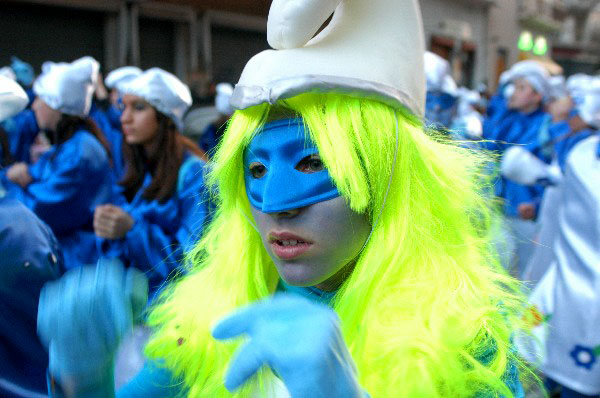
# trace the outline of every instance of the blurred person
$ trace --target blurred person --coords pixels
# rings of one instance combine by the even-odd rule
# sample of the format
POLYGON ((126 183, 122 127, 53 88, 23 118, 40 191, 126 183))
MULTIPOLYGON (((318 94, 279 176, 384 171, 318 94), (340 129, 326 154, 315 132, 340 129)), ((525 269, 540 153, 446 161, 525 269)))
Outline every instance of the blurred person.
MULTIPOLYGON (((44 283, 58 278, 64 267, 62 255, 57 241, 50 229, 19 201, 4 197, 3 192, 0 196, 0 364, 0 395, 4 398, 38 398, 46 396, 46 373, 48 365, 48 356, 36 333, 37 307, 40 291, 44 283)), ((27 93, 13 80, 0 75, 0 122, 27 106, 28 101, 27 93)))
MULTIPOLYGON (((28 97, 24 91, 13 78, 14 75, 0 75, 0 122, 10 117, 18 112, 26 106, 28 101, 28 97)), ((8 139, 8 135, 4 129, 0 126, 0 168, 6 167, 13 162, 12 154, 10 152, 10 148, 8 139)))
POLYGON ((518 150, 522 154, 507 156, 503 159, 503 169, 509 167, 513 172, 502 172, 508 179, 514 179, 514 172, 519 176, 528 173, 536 176, 536 170, 547 170, 526 182, 520 182, 530 186, 537 180, 543 180, 550 185, 546 188, 540 210, 540 216, 538 220, 538 235, 536 248, 523 273, 523 278, 531 286, 535 286, 554 260, 552 248, 558 226, 556 215, 560 200, 560 184, 561 176, 565 169, 566 161, 572 149, 580 142, 597 133, 600 128, 600 80, 595 80, 582 95, 582 101, 570 112, 571 116, 568 120, 559 121, 550 127, 550 137, 548 141, 540 144, 551 149, 550 160, 546 160, 547 166, 537 166, 523 162, 531 148, 523 147, 509 149, 513 152, 518 150), (510 161, 516 164, 510 165, 505 165, 510 161))
POLYGON ((25 62, 16 56, 11 56, 11 63, 10 68, 14 71, 16 78, 17 82, 23 87, 27 94, 29 99, 29 107, 33 102, 35 95, 32 86, 34 82, 35 76, 35 72, 33 67, 29 63, 25 62))
POLYGON ((425 54, 424 62, 427 85, 426 108, 425 118, 426 122, 435 128, 444 131, 448 130, 457 111, 457 100, 458 94, 456 84, 451 75, 451 70, 449 62, 438 55, 428 51, 425 54))
POLYGON ((225 131, 229 119, 234 111, 229 102, 233 91, 233 86, 228 83, 220 83, 216 85, 215 107, 219 113, 219 117, 208 125, 204 130, 198 141, 200 147, 208 156, 212 156, 225 131))
MULTIPOLYGON (((268 40, 275 49, 256 54, 246 65, 232 97, 236 110, 215 156, 212 179, 220 205, 212 223, 191 255, 190 271, 167 290, 149 313, 148 322, 156 329, 145 351, 154 360, 130 383, 115 394, 119 397, 244 397, 345 398, 387 397, 470 398, 480 396, 524 397, 510 340, 520 321, 519 284, 497 265, 486 236, 487 222, 492 216, 475 177, 483 161, 477 154, 453 144, 433 139, 423 128, 425 93, 422 54, 425 42, 418 2, 389 0, 325 2, 309 1, 273 1, 268 23, 268 40), (333 11, 332 23, 309 41, 333 11)), ((49 372, 55 381, 53 395, 70 394, 80 397, 115 395, 111 381, 112 357, 123 332, 130 329, 136 312, 128 293, 131 280, 118 268, 96 270, 88 268, 46 286, 41 297, 38 329, 45 343, 54 348, 49 372)))
POLYGON ((458 90, 458 103, 456 116, 453 120, 450 129, 452 134, 458 139, 462 139, 477 140, 481 139, 483 132, 483 116, 478 112, 476 108, 481 102, 481 96, 477 91, 473 91, 463 87, 458 90))
MULTIPOLYGON (((486 149, 496 151, 501 158, 507 148, 512 145, 529 145, 538 149, 533 155, 541 156, 539 152, 539 141, 551 124, 551 118, 544 110, 544 104, 549 98, 550 90, 548 80, 549 74, 541 65, 533 61, 523 61, 514 65, 510 70, 509 83, 514 85, 514 91, 507 103, 508 111, 500 119, 484 125, 483 135, 484 141, 482 145, 486 149)), ((535 234, 535 221, 539 205, 542 199, 544 189, 542 185, 525 186, 500 176, 495 185, 496 196, 503 200, 502 208, 506 221, 508 245, 507 254, 504 261, 506 266, 517 275, 521 273, 532 251, 532 240, 535 234)))
POLYGON ((554 217, 551 263, 545 269, 530 298, 532 306, 531 310, 537 320, 534 340, 525 338, 519 342, 521 354, 527 359, 537 364, 547 378, 546 384, 550 394, 558 390, 560 398, 571 398, 600 397, 600 367, 598 359, 600 343, 597 328, 600 306, 599 279, 600 250, 597 245, 600 238, 600 194, 597 181, 600 177, 600 141, 597 133, 578 143, 568 155, 559 187, 558 199, 554 217))
POLYGON ((53 229, 62 247, 67 268, 96 262, 97 256, 95 237, 92 227, 94 209, 98 204, 112 201, 112 180, 109 146, 100 130, 88 117, 95 81, 98 71, 98 64, 92 57, 83 57, 71 63, 44 63, 42 75, 35 81, 34 88, 37 97, 32 107, 37 125, 48 133, 53 147, 41 156, 37 163, 30 165, 20 162, 14 164, 0 174, 9 196, 20 200, 53 229))
POLYGON ((121 97, 119 87, 124 84, 138 77, 142 72, 139 68, 131 66, 126 66, 114 70, 107 75, 104 83, 99 79, 90 113, 90 117, 94 120, 103 132, 110 144, 113 163, 113 169, 116 182, 120 181, 124 173, 123 146, 123 135, 120 120, 122 104, 120 99, 121 97))
POLYGON ((120 87, 123 109, 121 117, 124 139, 125 174, 120 183, 121 199, 114 204, 103 204, 97 207, 94 214, 94 228, 103 257, 118 258, 128 266, 135 267, 147 273, 152 291, 156 291, 181 263, 184 250, 197 239, 208 216, 203 176, 205 165, 202 151, 192 141, 180 134, 179 130, 182 126, 182 118, 191 103, 189 89, 173 75, 159 68, 152 68, 120 87))

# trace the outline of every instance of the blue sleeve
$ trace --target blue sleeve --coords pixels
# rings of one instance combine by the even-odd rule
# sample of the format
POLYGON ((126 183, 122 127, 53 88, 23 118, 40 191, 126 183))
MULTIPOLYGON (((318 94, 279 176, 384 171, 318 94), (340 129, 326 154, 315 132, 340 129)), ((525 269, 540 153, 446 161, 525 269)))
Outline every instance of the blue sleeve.
POLYGON ((135 266, 147 272, 153 286, 154 282, 163 281, 175 269, 180 265, 184 251, 190 249, 200 235, 208 213, 208 207, 204 199, 206 197, 203 177, 204 163, 196 157, 189 157, 180 168, 177 191, 173 200, 176 200, 180 216, 180 222, 170 232, 162 226, 154 223, 145 218, 136 218, 135 211, 131 214, 135 220, 134 227, 127 234, 124 239, 126 257, 135 266))
POLYGON ((81 148, 79 141, 73 142, 67 141, 61 147, 54 159, 49 159, 55 152, 46 153, 40 164, 46 164, 46 175, 40 177, 36 165, 32 167, 31 173, 34 180, 24 189, 17 190, 17 197, 53 229, 56 234, 66 233, 91 223, 94 202, 108 202, 112 195, 112 187, 100 167, 90 171, 88 164, 90 156, 101 156, 101 159, 90 160, 94 162, 101 161, 104 155, 105 167, 108 166, 105 153, 89 153, 81 148))
POLYGON ((171 373, 167 369, 160 367, 155 361, 148 361, 141 371, 128 383, 117 391, 116 398, 171 398, 183 396, 184 387, 182 382, 173 380, 171 373))
MULTIPOLYGON (((102 379, 102 383, 84 391, 75 391, 77 398, 172 398, 183 397, 184 388, 182 382, 175 381, 168 370, 161 367, 154 361, 150 361, 145 364, 143 368, 131 381, 121 388, 115 394, 113 370, 111 368, 102 379)), ((48 389, 50 398, 65 398, 65 395, 57 381, 53 379, 48 374, 48 389)))
POLYGON ((6 130, 8 136, 10 151, 16 162, 30 162, 30 148, 39 132, 39 128, 36 121, 35 116, 32 110, 25 110, 2 123, 2 127, 6 130))

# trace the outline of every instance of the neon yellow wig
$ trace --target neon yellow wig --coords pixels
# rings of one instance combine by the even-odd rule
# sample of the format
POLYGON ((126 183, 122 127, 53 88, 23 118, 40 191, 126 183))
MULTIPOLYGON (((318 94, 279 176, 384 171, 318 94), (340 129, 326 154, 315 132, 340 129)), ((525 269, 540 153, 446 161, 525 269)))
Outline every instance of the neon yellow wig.
MULTIPOLYGON (((482 392, 495 396, 512 397, 503 377, 512 358, 509 341, 522 307, 518 284, 499 267, 491 248, 488 231, 492 216, 487 199, 482 194, 480 172, 483 159, 470 151, 425 133, 419 121, 407 111, 393 109, 376 101, 331 94, 303 94, 278 103, 303 118, 339 191, 353 210, 368 214, 375 225, 371 238, 358 259, 354 270, 336 295, 333 306, 340 318, 345 339, 357 365, 361 385, 374 398, 403 397, 471 397, 482 392), (396 122, 399 126, 398 142, 396 138, 396 122)), ((145 350, 150 357, 161 358, 174 375, 183 379, 189 397, 244 397, 270 384, 271 372, 265 369, 245 388, 231 395, 223 386, 225 370, 238 343, 217 342, 210 335, 211 328, 219 319, 241 306, 274 293, 279 276, 250 221, 252 217, 243 179, 243 150, 266 121, 274 107, 263 105, 234 113, 215 159, 215 167, 209 181, 218 189, 218 208, 212 223, 190 257, 193 261, 188 274, 168 289, 149 315, 149 324, 157 330, 145 350)))

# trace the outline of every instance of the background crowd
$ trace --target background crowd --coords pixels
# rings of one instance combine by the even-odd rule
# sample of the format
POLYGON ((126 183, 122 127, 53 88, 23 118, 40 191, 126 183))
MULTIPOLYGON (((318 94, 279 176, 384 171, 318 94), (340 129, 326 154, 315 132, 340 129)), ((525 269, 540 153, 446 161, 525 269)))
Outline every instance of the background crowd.
MULTIPOLYGON (((209 91, 215 107, 194 106, 190 89, 174 75, 157 67, 146 70, 128 66, 111 71, 103 78, 100 64, 89 55, 71 62, 45 62, 38 77, 31 66, 14 56, 12 64, 0 69, 0 95, 16 95, 15 81, 25 92, 22 112, 0 115, 0 303, 0 396, 45 396, 47 356, 36 335, 37 300, 42 285, 70 269, 111 260, 142 271, 150 278, 151 300, 165 282, 185 272, 185 252, 197 241, 215 208, 204 182, 214 153, 233 110, 228 102, 234 88, 228 83, 211 84, 209 91), (186 136, 182 131, 201 133, 186 136)), ((600 75, 553 75, 537 61, 519 61, 502 75, 495 94, 456 86, 448 61, 428 51, 424 56, 427 81, 426 124, 441 135, 475 151, 492 155, 482 175, 489 180, 489 200, 497 203, 500 216, 492 229, 502 265, 531 292, 531 323, 538 339, 516 338, 518 351, 544 374, 549 391, 561 386, 563 396, 600 396, 600 372, 593 368, 600 343, 595 321, 587 316, 589 309, 600 307, 600 189, 597 184, 600 173, 600 75)), ((149 333, 141 328, 123 348, 118 361, 117 379, 143 362, 139 349, 149 333)))

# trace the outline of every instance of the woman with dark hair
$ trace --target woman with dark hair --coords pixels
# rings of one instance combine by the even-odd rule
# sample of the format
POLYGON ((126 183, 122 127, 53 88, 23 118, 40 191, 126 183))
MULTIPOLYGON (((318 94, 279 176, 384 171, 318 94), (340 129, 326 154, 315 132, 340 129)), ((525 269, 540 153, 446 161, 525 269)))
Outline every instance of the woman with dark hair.
POLYGON ((103 255, 107 257, 118 257, 127 265, 143 270, 148 274, 151 288, 157 289, 181 261, 183 250, 196 240, 207 215, 207 208, 204 199, 203 175, 205 163, 202 159, 204 154, 192 141, 180 134, 183 115, 192 102, 189 89, 173 75, 158 68, 153 68, 123 86, 123 112, 121 118, 124 140, 125 174, 119 184, 123 195, 118 205, 108 204, 98 207, 95 212, 94 231, 101 238, 100 245, 103 255))
POLYGON ((45 63, 42 68, 42 75, 35 81, 34 88, 37 97, 32 106, 38 126, 47 132, 53 146, 35 164, 15 163, 1 175, 9 195, 20 200, 53 229, 63 249, 67 268, 97 262, 96 244, 92 226, 94 209, 97 205, 111 200, 113 180, 109 147, 102 133, 88 117, 93 89, 97 78, 99 65, 92 57, 84 57, 71 63, 45 63))

